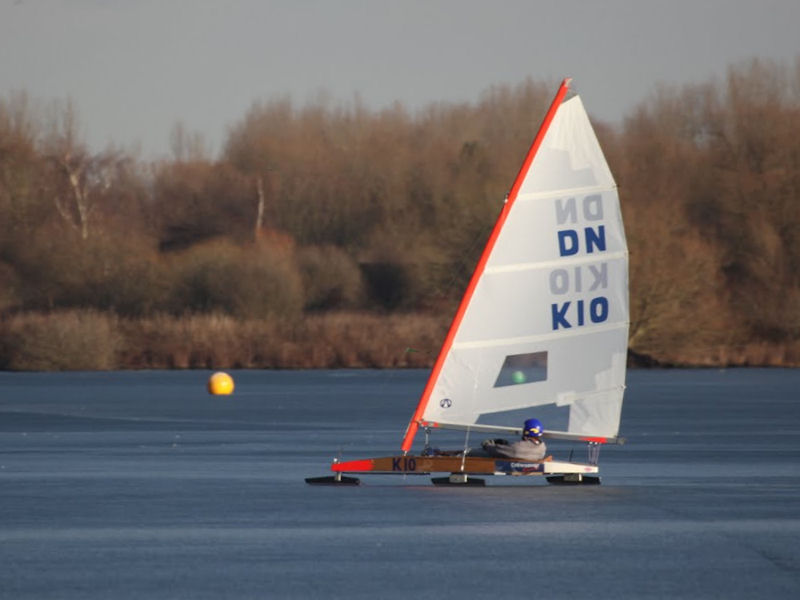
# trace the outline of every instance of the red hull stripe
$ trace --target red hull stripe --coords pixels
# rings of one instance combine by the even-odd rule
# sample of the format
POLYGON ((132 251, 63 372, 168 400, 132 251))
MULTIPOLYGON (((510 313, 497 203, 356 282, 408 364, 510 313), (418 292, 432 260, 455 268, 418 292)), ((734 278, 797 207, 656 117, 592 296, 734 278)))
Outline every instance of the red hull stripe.
POLYGON ((368 459, 363 460, 358 460, 334 463, 331 466, 331 470, 335 472, 363 472, 372 471, 374 467, 373 461, 368 459))
POLYGON ((408 452, 411 447, 434 387, 457 332, 481 275, 484 270, 505 221, 537 152, 558 109, 569 89, 570 79, 565 79, 562 83, 547 112, 538 132, 519 171, 510 192, 473 274, 455 317, 451 325, 415 412, 406 431, 401 447, 403 452, 408 452))

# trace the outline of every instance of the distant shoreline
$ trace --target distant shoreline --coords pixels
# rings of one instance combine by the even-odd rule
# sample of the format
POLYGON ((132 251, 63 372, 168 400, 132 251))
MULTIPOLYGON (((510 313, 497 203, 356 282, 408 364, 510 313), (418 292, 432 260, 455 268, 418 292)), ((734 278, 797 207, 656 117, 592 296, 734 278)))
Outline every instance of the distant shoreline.
MULTIPOLYGON (((128 319, 93 310, 41 313, 22 313, 0 319, 0 371, 88 371, 166 369, 258 369, 431 368, 449 326, 449 316, 413 313, 329 312, 293 319, 241 320, 222 314, 177 316, 163 315, 128 319)), ((656 353, 633 347, 627 355, 630 368, 687 368, 800 367, 800 344, 753 343, 666 350, 656 353)))

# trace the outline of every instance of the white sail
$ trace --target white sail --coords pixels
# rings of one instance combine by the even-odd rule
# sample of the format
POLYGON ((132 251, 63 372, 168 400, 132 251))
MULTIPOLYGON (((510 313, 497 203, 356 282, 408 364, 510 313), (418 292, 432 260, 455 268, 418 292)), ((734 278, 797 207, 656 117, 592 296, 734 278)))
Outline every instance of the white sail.
MULTIPOLYGON (((579 96, 566 98, 568 79, 562 86, 529 153, 466 294, 405 438, 403 449, 407 449, 419 424, 460 427, 483 423, 519 428, 522 419, 547 414, 560 415, 556 429, 585 436, 614 437, 618 432, 625 379, 629 315, 628 300, 627 251, 616 186, 579 96)), ((555 428, 543 418, 547 430, 555 428)))

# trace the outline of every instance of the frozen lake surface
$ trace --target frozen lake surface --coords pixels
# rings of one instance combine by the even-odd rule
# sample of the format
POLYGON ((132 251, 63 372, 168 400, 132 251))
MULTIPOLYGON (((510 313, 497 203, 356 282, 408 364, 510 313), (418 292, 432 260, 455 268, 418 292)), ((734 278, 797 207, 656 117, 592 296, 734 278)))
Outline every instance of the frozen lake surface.
MULTIPOLYGON (((551 487, 539 478, 490 478, 486 488, 437 488, 425 477, 364 476, 362 487, 308 487, 305 476, 325 475, 331 458, 340 452, 345 459, 394 454, 428 374, 422 371, 232 371, 237 387, 232 397, 210 397, 204 389, 209 372, 131 372, 44 374, 0 373, 0 598, 466 598, 530 596, 548 598, 799 598, 800 590, 800 370, 749 370, 630 371, 621 431, 629 443, 601 451, 602 487, 551 487)), ((572 447, 552 445, 554 455, 565 458, 572 447)))

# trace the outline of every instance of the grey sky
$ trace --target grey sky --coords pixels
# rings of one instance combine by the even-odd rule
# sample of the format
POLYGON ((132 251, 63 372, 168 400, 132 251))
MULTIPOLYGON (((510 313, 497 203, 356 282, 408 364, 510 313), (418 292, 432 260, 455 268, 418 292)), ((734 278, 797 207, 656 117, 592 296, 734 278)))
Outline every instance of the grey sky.
POLYGON ((323 90, 337 101, 349 101, 357 93, 366 105, 377 109, 398 100, 413 110, 431 101, 474 101, 492 83, 518 83, 526 77, 556 81, 571 75, 591 114, 613 123, 646 97, 657 82, 682 84, 723 76, 728 65, 751 57, 772 58, 791 64, 800 53, 800 0, 534 0, 522 1, 426 0, 397 2, 357 0, 0 0, 0 97, 22 89, 41 102, 71 97, 77 105, 86 137, 95 151, 111 142, 129 148, 138 143, 144 159, 168 155, 170 130, 181 119, 189 130, 201 132, 213 151, 218 153, 229 126, 240 120, 254 101, 288 94, 299 106, 323 90))

